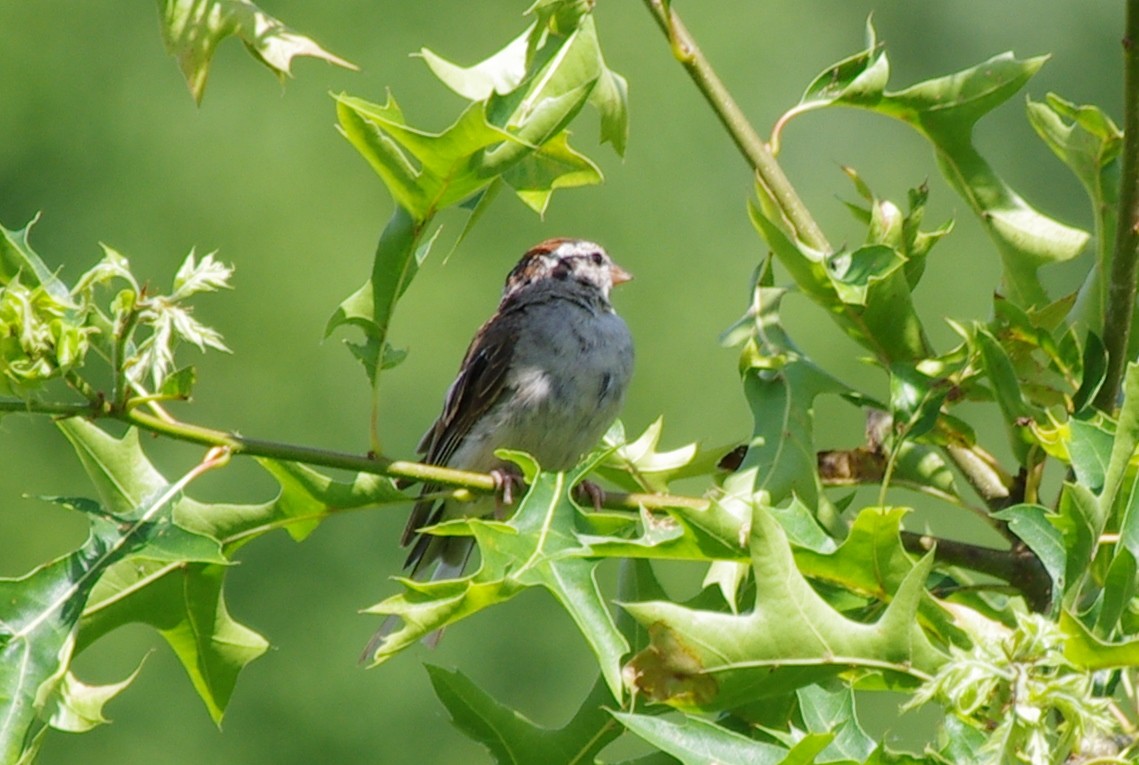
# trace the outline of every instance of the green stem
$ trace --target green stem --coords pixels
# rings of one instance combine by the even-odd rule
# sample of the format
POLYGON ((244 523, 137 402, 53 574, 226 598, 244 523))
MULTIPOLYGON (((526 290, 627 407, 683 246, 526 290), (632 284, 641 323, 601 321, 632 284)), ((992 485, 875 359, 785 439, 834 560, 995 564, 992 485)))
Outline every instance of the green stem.
POLYGON ((1095 406, 1106 412, 1113 412, 1122 382, 1136 297, 1136 278, 1139 261, 1139 50, 1139 0, 1128 0, 1126 4, 1125 34, 1123 40, 1124 76, 1124 144, 1122 152, 1121 183, 1119 198, 1119 223, 1117 227, 1107 297, 1108 301, 1104 321, 1104 342, 1108 355, 1107 369, 1104 382, 1095 399, 1095 406))
POLYGON ((646 6, 668 38, 675 57, 684 67, 723 125, 742 154, 756 172, 758 181, 770 197, 778 206, 800 241, 817 250, 828 251, 832 249, 821 229, 789 181, 766 143, 761 139, 712 67, 679 17, 664 0, 645 0, 646 6))
POLYGON ((150 432, 177 440, 204 446, 226 448, 231 454, 250 456, 388 476, 468 489, 485 493, 495 491, 496 483, 489 475, 412 462, 355 454, 247 437, 234 433, 164 418, 135 409, 121 410, 105 405, 89 403, 39 402, 0 397, 0 413, 9 412, 52 415, 58 417, 82 417, 114 419, 150 432))

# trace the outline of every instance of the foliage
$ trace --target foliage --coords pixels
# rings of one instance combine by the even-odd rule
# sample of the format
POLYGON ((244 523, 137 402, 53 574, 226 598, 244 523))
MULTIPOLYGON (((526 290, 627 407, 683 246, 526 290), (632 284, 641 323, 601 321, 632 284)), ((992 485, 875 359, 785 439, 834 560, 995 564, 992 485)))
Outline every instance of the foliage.
MULTIPOLYGON (((824 70, 777 124, 770 144, 749 146, 748 158, 777 152, 798 118, 836 105, 861 109, 909 125, 931 144, 935 164, 988 233, 1003 271, 991 318, 952 317, 956 347, 933 347, 916 292, 934 246, 951 247, 952 222, 926 228, 927 187, 916 186, 902 205, 878 196, 853 168, 844 169, 859 199, 847 206, 866 231, 864 244, 836 249, 810 234, 781 180, 760 163, 749 217, 770 253, 756 267, 744 315, 722 338, 740 349, 740 385, 755 421, 741 447, 660 449, 661 421, 634 438, 617 422, 595 452, 569 473, 547 473, 527 455, 511 453, 530 486, 509 517, 453 519, 431 532, 476 538, 479 567, 460 579, 427 583, 399 578, 403 591, 368 609, 403 621, 368 660, 379 665, 445 626, 538 587, 565 609, 596 659, 599 681, 563 728, 545 729, 491 697, 460 672, 430 668, 431 683, 458 727, 503 763, 612 761, 605 748, 621 735, 639 739, 654 752, 639 762, 1061 763, 1073 756, 1120 763, 1135 755, 1139 653, 1139 520, 1135 457, 1139 439, 1139 364, 1128 365, 1117 411, 1095 409, 1108 361, 1128 350, 1103 343, 1109 271, 1115 230, 1123 135, 1103 111, 1050 94, 1027 105, 1030 124, 1089 194, 1095 226, 1089 233, 1047 217, 1012 189, 972 142, 976 122, 1023 90, 1045 61, 1000 55, 971 68, 892 90, 887 53, 868 24, 866 49, 824 70), (884 401, 849 385, 795 345, 780 306, 790 290, 804 294, 870 357, 889 394, 884 401), (911 706, 936 700, 945 713, 923 752, 897 753, 859 724, 858 698, 884 689, 909 694, 911 706), (1007 541, 1000 549, 906 531, 907 507, 886 504, 890 486, 933 497, 948 513, 976 513, 1007 541), (839 397, 863 412, 868 426, 857 448, 821 452, 814 436, 818 398, 839 397), (1097 254, 1080 291, 1050 296, 1039 271, 1077 256, 1091 242, 1097 254), (653 562, 697 563, 703 587, 687 602, 670 597, 653 562), (592 473, 632 493, 611 493, 603 510, 586 511, 572 489, 592 473), (977 439, 978 416, 1002 422, 1013 463, 1003 466, 977 439), (620 561, 619 592, 601 586, 596 569, 607 558, 620 561), (702 482, 701 498, 667 494, 679 479, 702 482), (1046 464, 1058 465, 1067 478, 1054 490, 1042 481, 1046 464), (839 488, 873 486, 870 503, 839 488)), ((300 542, 337 511, 409 501, 400 477, 457 487, 456 499, 490 488, 489 478, 389 460, 378 437, 380 380, 405 354, 389 340, 395 310, 438 237, 438 215, 451 207, 468 212, 468 230, 504 188, 541 215, 556 189, 600 183, 597 164, 569 145, 569 128, 587 105, 597 112, 602 141, 623 155, 628 139, 627 83, 605 63, 590 1, 538 0, 527 28, 495 54, 467 68, 423 49, 430 72, 467 103, 441 133, 415 126, 391 94, 382 105, 343 92, 334 96, 340 131, 381 179, 395 203, 364 284, 336 308, 325 331, 356 330, 347 347, 363 366, 374 400, 370 458, 251 439, 178 421, 166 404, 190 398, 195 372, 179 363, 180 346, 226 350, 220 334, 193 317, 191 299, 227 287, 232 268, 191 252, 164 295, 150 288, 115 249, 69 286, 29 246, 30 227, 0 233, 0 411, 56 415, 98 498, 51 498, 89 520, 90 538, 75 551, 0 586, 0 759, 31 763, 48 729, 82 732, 103 722, 102 706, 132 681, 90 686, 71 673, 74 656, 125 623, 149 624, 168 642, 214 721, 220 723, 242 669, 267 649, 266 639, 230 614, 223 587, 240 547, 280 527, 300 542), (242 454, 253 456, 279 486, 278 496, 259 504, 202 503, 185 493, 192 480, 242 454), (172 482, 152 464, 138 436, 142 430, 214 448, 172 482), (337 481, 317 468, 348 468, 349 478, 337 481)), ((279 74, 297 54, 346 63, 246 2, 159 3, 165 39, 199 101, 214 47, 233 33, 279 74)), ((683 65, 695 66, 700 54, 667 2, 648 2, 683 65)), ((708 96, 720 116, 731 111, 726 92, 708 96)))

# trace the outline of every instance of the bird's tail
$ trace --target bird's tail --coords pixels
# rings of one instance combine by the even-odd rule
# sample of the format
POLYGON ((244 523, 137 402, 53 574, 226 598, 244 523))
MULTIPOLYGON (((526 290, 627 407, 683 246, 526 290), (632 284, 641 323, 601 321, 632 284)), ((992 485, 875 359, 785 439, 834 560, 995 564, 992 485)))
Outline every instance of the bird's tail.
MULTIPOLYGON (((412 552, 410 578, 420 581, 438 581, 457 578, 461 576, 469 560, 475 541, 472 537, 450 536, 425 536, 427 542, 421 549, 417 547, 412 552)), ((365 648, 359 660, 361 664, 369 664, 389 636, 398 630, 403 621, 395 614, 386 617, 365 648)), ((421 641, 431 648, 438 644, 444 630, 440 629, 425 636, 421 641)))

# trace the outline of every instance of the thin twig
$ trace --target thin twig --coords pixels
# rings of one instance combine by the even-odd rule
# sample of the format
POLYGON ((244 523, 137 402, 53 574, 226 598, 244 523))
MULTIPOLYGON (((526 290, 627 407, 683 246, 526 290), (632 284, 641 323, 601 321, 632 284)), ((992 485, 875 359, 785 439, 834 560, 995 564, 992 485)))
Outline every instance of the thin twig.
POLYGON ((646 6, 668 38, 675 57, 682 64, 725 128, 738 148, 755 171, 759 182, 778 206, 796 233, 799 240, 817 250, 828 251, 832 249, 823 232, 789 181, 765 142, 761 139, 697 45, 678 15, 662 0, 645 0, 646 6))

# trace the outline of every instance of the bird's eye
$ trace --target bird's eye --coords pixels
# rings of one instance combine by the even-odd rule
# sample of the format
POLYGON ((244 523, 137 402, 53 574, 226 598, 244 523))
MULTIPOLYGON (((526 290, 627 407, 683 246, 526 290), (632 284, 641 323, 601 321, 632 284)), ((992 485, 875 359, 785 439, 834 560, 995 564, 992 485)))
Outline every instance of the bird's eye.
POLYGON ((591 259, 594 265, 599 266, 603 265, 604 261, 604 256, 599 252, 595 252, 591 254, 591 259))

